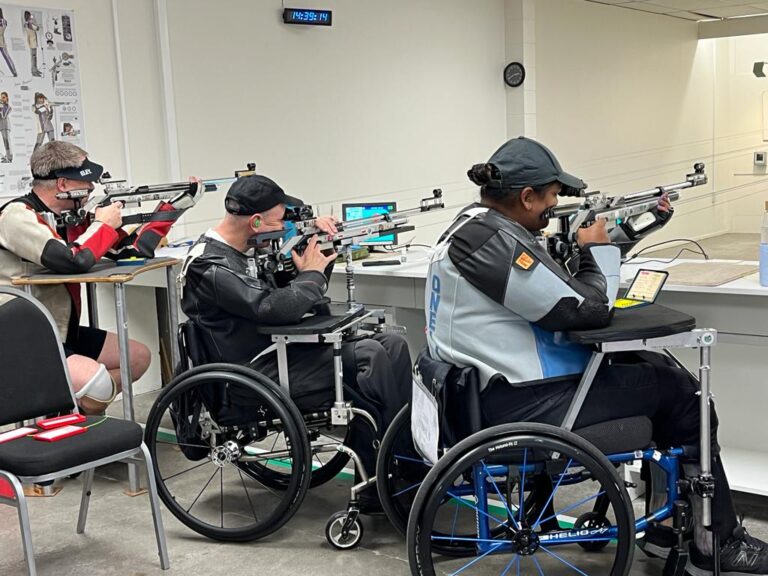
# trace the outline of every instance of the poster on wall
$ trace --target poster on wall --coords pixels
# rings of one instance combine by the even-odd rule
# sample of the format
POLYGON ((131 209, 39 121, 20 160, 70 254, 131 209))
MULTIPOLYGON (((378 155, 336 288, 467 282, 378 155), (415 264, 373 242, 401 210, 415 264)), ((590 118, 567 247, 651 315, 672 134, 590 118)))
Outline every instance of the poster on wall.
POLYGON ((74 13, 68 10, 48 9, 0 4, 0 133, 2 140, 0 147, 0 196, 17 196, 28 192, 31 179, 29 160, 34 150, 44 143, 55 140, 65 140, 84 148, 85 141, 74 13))

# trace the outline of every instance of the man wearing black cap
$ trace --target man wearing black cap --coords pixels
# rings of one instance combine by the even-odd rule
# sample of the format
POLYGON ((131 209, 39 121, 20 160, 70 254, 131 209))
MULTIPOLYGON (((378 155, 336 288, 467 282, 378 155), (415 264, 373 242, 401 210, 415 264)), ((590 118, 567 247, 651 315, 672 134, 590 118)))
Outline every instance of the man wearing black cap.
MULTIPOLYGON (((171 229, 172 221, 147 222, 129 234, 122 229, 121 203, 96 209, 95 215, 88 215, 79 223, 68 223, 63 215, 80 207, 101 177, 104 167, 88 159, 86 151, 70 143, 55 141, 39 147, 32 155, 30 163, 33 179, 31 192, 0 207, 0 283, 9 284, 12 276, 38 273, 47 269, 58 273, 75 274, 87 272, 104 256, 114 259, 136 256, 152 257, 159 241, 171 229)), ((81 408, 88 413, 101 413, 120 390, 119 357, 116 334, 79 325, 81 288, 79 284, 33 286, 33 293, 50 311, 57 324, 64 346, 71 378, 81 408)), ((129 350, 132 377, 139 378, 146 372, 151 358, 148 347, 131 339, 129 350)), ((183 210, 194 204, 192 196, 200 194, 203 186, 199 183, 168 203, 161 203, 157 210, 183 210)))
MULTIPOLYGON (((629 224, 608 232, 602 219, 578 231, 577 240, 582 252, 575 274, 560 268, 536 239, 548 222, 547 211, 557 205, 559 193, 570 195, 586 188, 585 182, 563 171, 550 149, 525 137, 505 142, 485 164, 474 165, 467 175, 480 188, 481 202, 463 210, 438 244, 428 272, 426 307, 428 318, 427 338, 431 357, 459 365, 477 367, 481 381, 483 422, 489 426, 511 422, 538 422, 561 425, 592 350, 556 337, 558 331, 607 327, 619 286, 620 257, 644 236, 668 222, 672 210, 665 195, 654 210, 654 223, 637 234, 629 224)), ((699 445, 699 412, 698 383, 686 372, 666 362, 661 355, 615 356, 599 368, 574 428, 629 416, 646 415, 653 421, 653 439, 660 448, 699 445)), ((717 418, 713 410, 712 469, 718 485, 713 502, 714 527, 721 533, 721 567, 726 574, 768 574, 768 546, 738 526, 716 439, 717 418)), ((687 573, 696 576, 711 575, 711 535, 702 527, 700 498, 694 498, 694 539, 687 573)), ((665 557, 676 540, 673 534, 660 528, 646 530, 645 550, 665 557)), ((686 463, 683 468, 690 477, 699 474, 698 464, 686 463)))
MULTIPOLYGON (((256 333, 257 325, 281 325, 297 323, 318 304, 322 302, 328 285, 327 273, 336 257, 335 253, 324 255, 313 237, 302 254, 292 253, 295 273, 272 279, 261 277, 249 264, 249 239, 258 233, 284 230, 285 204, 300 205, 301 201, 287 196, 275 182, 264 176, 252 175, 239 178, 230 188, 225 200, 226 215, 218 225, 204 234, 192 248, 182 269, 182 309, 201 331, 209 362, 231 362, 250 365, 274 380, 278 380, 276 354, 272 352, 253 360, 272 344, 270 337, 256 333)), ((357 377, 353 384, 380 411, 382 432, 410 397, 411 362, 405 339, 393 334, 378 334, 373 337, 355 341, 353 346, 357 377)), ((301 411, 313 411, 330 407, 334 399, 333 352, 329 345, 294 344, 288 347, 289 378, 292 398, 301 411)), ((355 429, 355 447, 369 472, 375 468, 375 454, 372 447, 374 439, 366 425, 355 429)), ((335 220, 329 216, 316 219, 316 226, 325 232, 336 233, 335 220)), ((375 490, 366 490, 360 498, 363 511, 375 507, 375 490)))

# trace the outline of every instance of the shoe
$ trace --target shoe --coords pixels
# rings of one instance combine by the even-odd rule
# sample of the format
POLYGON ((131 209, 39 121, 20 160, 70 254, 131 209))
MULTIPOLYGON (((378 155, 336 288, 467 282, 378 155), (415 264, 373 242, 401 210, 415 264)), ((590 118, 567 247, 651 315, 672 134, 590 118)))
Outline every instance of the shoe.
MULTIPOLYGON (((645 531, 645 536, 637 541, 637 545, 647 556, 652 558, 667 559, 671 549, 677 544, 677 538, 671 527, 662 525, 651 525, 645 531)), ((685 537, 688 538, 688 533, 685 537)))
MULTIPOLYGON (((732 537, 721 547, 720 558, 720 576, 743 576, 768 575, 768 544, 749 535, 742 525, 734 529, 732 537)), ((711 576, 713 572, 712 557, 703 555, 692 543, 685 573, 689 576, 711 576)))

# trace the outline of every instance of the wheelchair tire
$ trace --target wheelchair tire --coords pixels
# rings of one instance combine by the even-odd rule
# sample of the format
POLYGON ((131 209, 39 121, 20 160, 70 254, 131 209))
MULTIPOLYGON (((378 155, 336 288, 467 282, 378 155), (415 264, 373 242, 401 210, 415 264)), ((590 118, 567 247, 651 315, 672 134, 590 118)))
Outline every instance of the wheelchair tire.
MULTIPOLYGON (((378 453, 376 473, 379 499, 386 514, 391 523, 401 535, 406 536, 408 519, 417 491, 432 466, 431 464, 422 458, 415 448, 411 434, 411 414, 410 405, 406 405, 398 413, 386 431, 378 453)), ((474 554, 474 547, 464 546, 457 542, 450 546, 442 547, 441 553, 452 556, 465 556, 474 554)), ((525 500, 528 509, 535 496, 531 489, 526 493, 525 500)), ((519 497, 519 487, 514 497, 519 497)))
POLYGON ((192 369, 175 378, 159 395, 150 411, 145 430, 145 440, 154 461, 154 470, 160 497, 174 516, 190 529, 211 539, 236 542, 253 541, 272 533, 285 524, 299 508, 309 486, 309 443, 304 423, 291 399, 266 377, 248 368, 232 364, 209 364, 192 369), (183 400, 190 397, 202 398, 202 406, 198 412, 200 444, 180 447, 174 428, 181 415, 173 413, 183 400), (245 458, 285 469, 283 459, 291 463, 284 490, 275 491, 241 470, 245 458), (285 446, 271 452, 260 443, 269 427, 278 427, 289 440, 285 446), (194 449, 194 458, 188 456, 188 449, 194 449), (205 458, 198 458, 200 450, 206 453, 205 458))
POLYGON ((633 514, 628 494, 613 465, 592 445, 570 432, 544 424, 521 423, 497 426, 472 435, 455 446, 431 469, 417 493, 408 522, 407 544, 411 573, 420 576, 433 576, 436 572, 433 556, 445 556, 440 548, 458 536, 444 535, 434 527, 452 522, 449 515, 440 516, 442 505, 454 498, 472 512, 464 526, 468 526, 474 521, 477 526, 473 538, 466 538, 464 528, 462 545, 472 544, 475 548, 474 559, 439 559, 439 573, 514 573, 515 568, 525 574, 598 573, 610 576, 627 576, 631 567, 635 535, 633 514), (552 481, 554 487, 543 503, 537 502, 536 520, 531 524, 527 510, 512 511, 499 489, 497 478, 505 476, 524 477, 529 474, 552 481), (600 496, 606 497, 613 532, 587 533, 570 528, 569 514, 587 506, 600 496), (465 479, 467 474, 483 478, 483 484, 473 483, 473 493, 455 497, 457 479, 465 479), (583 542, 594 543, 603 538, 610 543, 599 555, 584 555, 578 543, 583 542), (597 493, 583 499, 584 487, 572 491, 569 487, 586 482, 596 482, 597 493), (499 535, 484 529, 492 522, 504 530, 499 535), (589 564, 583 572, 577 564, 587 557, 589 564), (487 499, 480 504, 480 495, 487 499), (574 561, 573 554, 582 554, 574 561), (489 535, 481 538, 482 531, 489 535))

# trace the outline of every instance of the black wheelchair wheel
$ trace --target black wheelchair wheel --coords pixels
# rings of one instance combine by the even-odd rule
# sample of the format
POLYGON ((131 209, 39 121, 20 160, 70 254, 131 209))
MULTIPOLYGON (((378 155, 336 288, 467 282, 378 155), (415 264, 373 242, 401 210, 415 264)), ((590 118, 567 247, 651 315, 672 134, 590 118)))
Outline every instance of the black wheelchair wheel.
MULTIPOLYGON (((405 537, 408 518, 418 490, 431 468, 431 464, 422 458, 415 448, 411 434, 411 411, 409 404, 401 409, 385 433, 377 458, 377 486, 382 507, 393 526, 405 537)), ((437 544, 444 555, 461 556, 474 554, 474 547, 461 540, 455 540, 437 544)), ((503 486, 503 490, 509 501, 519 502, 519 479, 513 477, 510 483, 503 486)), ((532 482, 527 482, 525 493, 526 510, 533 511, 534 488, 532 482)), ((450 505, 454 507, 454 517, 457 523, 470 511, 463 509, 457 501, 451 500, 450 505)), ((518 505, 514 504, 510 507, 515 510, 518 505)))
MULTIPOLYGON (((323 448, 330 448, 342 442, 347 443, 348 427, 335 427, 323 426, 310 431, 311 473, 309 488, 315 488, 335 478, 344 468, 349 460, 349 455, 341 452, 326 452, 323 448)), ((246 474, 250 475, 272 489, 283 490, 290 483, 292 465, 289 459, 283 459, 283 469, 272 466, 267 466, 259 462, 243 462, 238 464, 246 474)), ((280 430, 274 430, 264 439, 264 443, 271 443, 270 450, 287 445, 284 432, 280 430)))
POLYGON ((192 369, 176 378, 163 390, 151 409, 145 429, 145 440, 154 461, 154 470, 160 497, 174 516, 190 529, 209 538, 224 541, 253 541, 274 532, 287 522, 298 509, 308 489, 310 452, 306 429, 294 404, 273 382, 257 372, 244 367, 226 364, 211 364, 192 369), (246 462, 280 470, 287 480, 283 490, 274 490, 252 475, 243 472, 242 465, 246 462), (280 430, 286 439, 284 448, 271 449, 271 441, 264 440, 274 428, 280 430))
POLYGON ((436 573, 469 574, 535 574, 543 576, 566 574, 601 574, 611 576, 627 576, 631 567, 635 535, 632 510, 627 492, 613 465, 592 445, 570 432, 549 425, 523 423, 498 426, 479 432, 456 445, 431 469, 417 493, 408 523, 407 542, 411 573, 420 576, 432 576, 436 573), (536 484, 535 516, 525 511, 525 501, 516 511, 501 488, 511 477, 520 478, 524 485, 531 476, 545 480, 536 484), (592 510, 595 500, 602 497, 607 501, 605 516, 612 528, 573 529, 574 517, 592 510), (459 537, 465 545, 474 546, 474 558, 446 558, 441 549, 459 537), (471 517, 458 524, 446 502, 459 501, 462 508, 471 511, 471 517), (579 544, 585 542, 591 545, 601 541, 608 543, 600 553, 585 554, 579 544), (472 492, 458 492, 469 476, 472 480, 472 492), (549 484, 551 488, 544 499, 539 487, 549 484))

